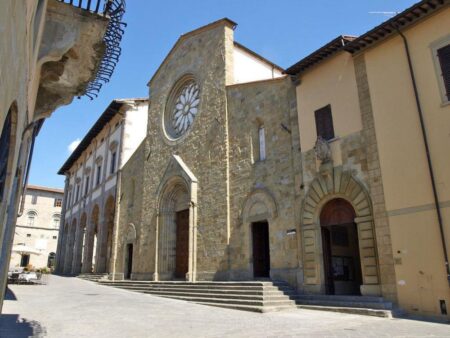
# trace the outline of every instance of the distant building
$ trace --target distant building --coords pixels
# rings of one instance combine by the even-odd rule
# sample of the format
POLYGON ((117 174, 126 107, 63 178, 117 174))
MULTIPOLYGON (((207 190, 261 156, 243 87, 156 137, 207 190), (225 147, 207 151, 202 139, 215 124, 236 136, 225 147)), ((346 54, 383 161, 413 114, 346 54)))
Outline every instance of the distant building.
POLYGON ((121 21, 125 7, 125 0, 101 0, 85 1, 59 0, 39 0, 30 1, 2 0, 0 14, 1 43, 0 48, 0 232, 0 311, 2 306, 18 210, 18 205, 25 190, 33 149, 34 141, 46 119, 59 107, 71 103, 74 97, 86 95, 91 98, 97 94, 103 84, 109 80, 120 55, 120 43, 123 32, 123 25, 121 21))
POLYGON ((107 108, 64 164, 58 173, 66 176, 65 195, 62 220, 57 255, 57 271, 61 273, 98 272, 106 272, 112 254, 112 237, 116 199, 116 190, 118 179, 118 173, 144 139, 147 129, 148 99, 125 99, 112 101, 107 108))
POLYGON ((20 248, 21 246, 34 249, 35 252, 39 252, 39 254, 30 254, 25 250, 22 252, 12 252, 10 266, 10 268, 19 266, 24 267, 30 265, 36 268, 42 268, 44 267, 53 268, 55 264, 55 260, 58 235, 63 197, 63 190, 29 185, 24 198, 23 211, 17 221, 14 239, 13 248, 20 248))

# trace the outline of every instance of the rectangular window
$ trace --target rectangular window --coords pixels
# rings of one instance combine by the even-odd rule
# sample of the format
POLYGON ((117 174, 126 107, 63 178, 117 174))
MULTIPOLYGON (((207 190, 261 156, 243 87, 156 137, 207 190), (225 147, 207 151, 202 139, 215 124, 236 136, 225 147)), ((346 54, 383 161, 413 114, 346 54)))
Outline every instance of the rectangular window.
POLYGON ((265 139, 265 130, 264 126, 260 126, 258 131, 259 143, 259 160, 262 161, 266 159, 265 139))
POLYGON ((62 199, 58 198, 55 198, 54 201, 54 207, 61 207, 62 203, 62 199))
POLYGON ((100 183, 101 179, 101 170, 102 166, 100 165, 98 165, 97 168, 96 184, 97 187, 100 183))
POLYGON ((115 172, 116 158, 116 152, 113 152, 111 155, 111 161, 110 170, 110 174, 113 174, 115 172))
POLYGON ((31 234, 28 234, 25 236, 30 237, 31 237, 31 234))
POLYGON ((79 183, 76 187, 76 194, 75 201, 76 203, 79 199, 79 193, 80 187, 79 183))
POLYGON ((332 139, 335 137, 331 109, 331 104, 324 107, 315 111, 315 116, 316 128, 317 136, 322 138, 327 141, 332 139))
POLYGON ((89 184, 90 178, 91 177, 87 176, 85 182, 85 191, 84 195, 88 195, 87 194, 89 190, 89 184))
POLYGON ((37 195, 33 195, 32 197, 31 204, 35 204, 33 205, 37 204, 37 198, 38 196, 37 195))
POLYGON ((446 98, 447 98, 447 101, 450 101, 450 44, 447 45, 437 50, 437 55, 438 57, 441 70, 441 75, 443 79, 446 98))
POLYGON ((57 236, 53 236, 53 239, 57 239, 57 236))

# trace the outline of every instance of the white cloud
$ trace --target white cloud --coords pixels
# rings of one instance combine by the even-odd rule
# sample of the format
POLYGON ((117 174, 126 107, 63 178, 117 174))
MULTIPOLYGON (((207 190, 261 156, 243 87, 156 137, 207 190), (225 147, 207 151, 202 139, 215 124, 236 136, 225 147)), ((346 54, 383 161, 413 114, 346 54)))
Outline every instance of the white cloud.
POLYGON ((69 153, 72 153, 77 147, 80 143, 81 141, 82 140, 78 138, 76 139, 69 144, 68 148, 67 148, 69 153))

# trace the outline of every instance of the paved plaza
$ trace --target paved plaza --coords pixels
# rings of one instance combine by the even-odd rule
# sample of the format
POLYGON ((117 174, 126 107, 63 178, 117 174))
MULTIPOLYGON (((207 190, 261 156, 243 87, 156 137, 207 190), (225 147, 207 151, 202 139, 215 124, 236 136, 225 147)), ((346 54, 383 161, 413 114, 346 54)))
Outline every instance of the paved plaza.
POLYGON ((106 337, 110 338, 115 337, 433 337, 450 337, 450 325, 402 319, 390 319, 307 310, 295 310, 283 312, 262 314, 217 308, 141 294, 99 285, 75 278, 50 276, 48 284, 39 286, 11 285, 0 320, 0 337, 106 337))

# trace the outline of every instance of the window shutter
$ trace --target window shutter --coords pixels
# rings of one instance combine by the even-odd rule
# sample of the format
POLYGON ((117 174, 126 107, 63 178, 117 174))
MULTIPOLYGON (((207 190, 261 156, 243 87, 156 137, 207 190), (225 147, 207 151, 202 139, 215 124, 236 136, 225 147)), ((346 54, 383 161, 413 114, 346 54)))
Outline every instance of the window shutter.
POLYGON ((317 136, 321 136, 324 140, 329 140, 334 138, 334 130, 332 117, 331 110, 331 106, 327 104, 327 106, 315 111, 315 115, 316 125, 317 136))
POLYGON ((437 52, 440 64, 443 79, 446 92, 447 99, 450 100, 450 45, 448 45, 444 47, 437 50, 437 52))

